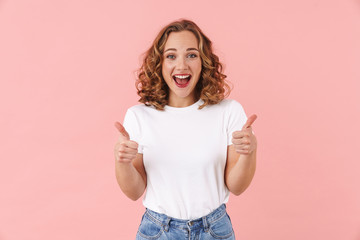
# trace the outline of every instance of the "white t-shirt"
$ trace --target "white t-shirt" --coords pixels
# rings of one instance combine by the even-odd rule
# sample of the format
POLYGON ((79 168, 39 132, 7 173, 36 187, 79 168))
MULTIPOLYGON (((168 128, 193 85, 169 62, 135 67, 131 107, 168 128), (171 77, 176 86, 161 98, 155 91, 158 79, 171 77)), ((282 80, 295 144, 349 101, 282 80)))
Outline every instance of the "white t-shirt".
POLYGON ((229 198, 229 191, 225 184, 224 175, 227 153, 227 146, 232 144, 232 132, 241 130, 247 119, 246 115, 241 104, 234 100, 226 99, 215 105, 209 105, 199 110, 198 107, 204 103, 201 99, 192 105, 181 108, 166 106, 164 111, 156 110, 153 106, 135 105, 127 110, 124 121, 124 127, 128 131, 131 140, 136 141, 139 145, 138 152, 143 154, 143 160, 147 176, 147 186, 143 201, 145 207, 157 212, 179 219, 196 219, 208 214, 217 208, 223 203, 227 203, 229 198))

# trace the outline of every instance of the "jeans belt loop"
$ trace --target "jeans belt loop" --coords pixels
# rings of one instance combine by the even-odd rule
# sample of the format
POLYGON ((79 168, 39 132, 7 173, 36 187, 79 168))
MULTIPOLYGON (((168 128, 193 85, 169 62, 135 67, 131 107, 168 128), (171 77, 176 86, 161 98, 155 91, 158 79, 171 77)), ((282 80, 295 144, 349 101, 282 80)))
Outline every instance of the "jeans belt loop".
POLYGON ((209 227, 208 224, 206 217, 207 216, 202 217, 203 223, 203 224, 205 232, 207 232, 209 227))
POLYGON ((169 217, 168 216, 164 225, 164 229, 167 233, 169 229, 169 226, 171 218, 169 217))

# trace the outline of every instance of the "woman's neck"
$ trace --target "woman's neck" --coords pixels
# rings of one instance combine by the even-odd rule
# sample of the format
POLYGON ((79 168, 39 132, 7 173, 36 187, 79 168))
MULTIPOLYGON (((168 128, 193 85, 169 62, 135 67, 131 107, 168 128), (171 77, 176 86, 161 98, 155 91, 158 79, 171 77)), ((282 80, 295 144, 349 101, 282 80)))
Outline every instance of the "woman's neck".
POLYGON ((168 105, 172 107, 176 107, 180 108, 189 106, 195 103, 198 99, 194 99, 196 98, 193 96, 189 96, 185 98, 175 97, 169 97, 168 105))

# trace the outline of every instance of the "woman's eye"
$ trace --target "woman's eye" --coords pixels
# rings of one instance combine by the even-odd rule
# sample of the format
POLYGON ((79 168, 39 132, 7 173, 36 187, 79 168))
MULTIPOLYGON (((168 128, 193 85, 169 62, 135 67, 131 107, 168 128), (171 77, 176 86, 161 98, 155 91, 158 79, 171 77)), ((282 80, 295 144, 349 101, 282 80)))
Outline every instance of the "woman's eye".
POLYGON ((166 58, 170 58, 171 59, 175 58, 175 56, 170 54, 169 56, 168 54, 166 58))
POLYGON ((195 54, 190 54, 188 55, 190 58, 194 58, 198 56, 195 54))

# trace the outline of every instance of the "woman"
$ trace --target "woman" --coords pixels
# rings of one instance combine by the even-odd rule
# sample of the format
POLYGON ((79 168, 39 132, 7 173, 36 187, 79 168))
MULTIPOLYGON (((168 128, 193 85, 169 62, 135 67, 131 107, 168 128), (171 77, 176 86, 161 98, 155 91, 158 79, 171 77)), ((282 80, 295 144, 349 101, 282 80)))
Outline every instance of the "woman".
POLYGON ((229 192, 239 196, 249 185, 255 173, 257 142, 251 127, 257 115, 247 118, 242 107, 236 100, 224 99, 229 86, 225 83, 226 75, 222 74, 222 66, 218 58, 212 51, 212 43, 194 22, 182 19, 169 24, 160 31, 153 44, 147 52, 142 66, 138 75, 137 88, 141 104, 127 109, 123 125, 117 122, 115 124, 120 133, 119 141, 115 144, 116 175, 119 186, 126 196, 133 200, 140 198, 146 189, 143 204, 146 208, 135 239, 235 239, 233 228, 225 205, 229 198, 229 192))

